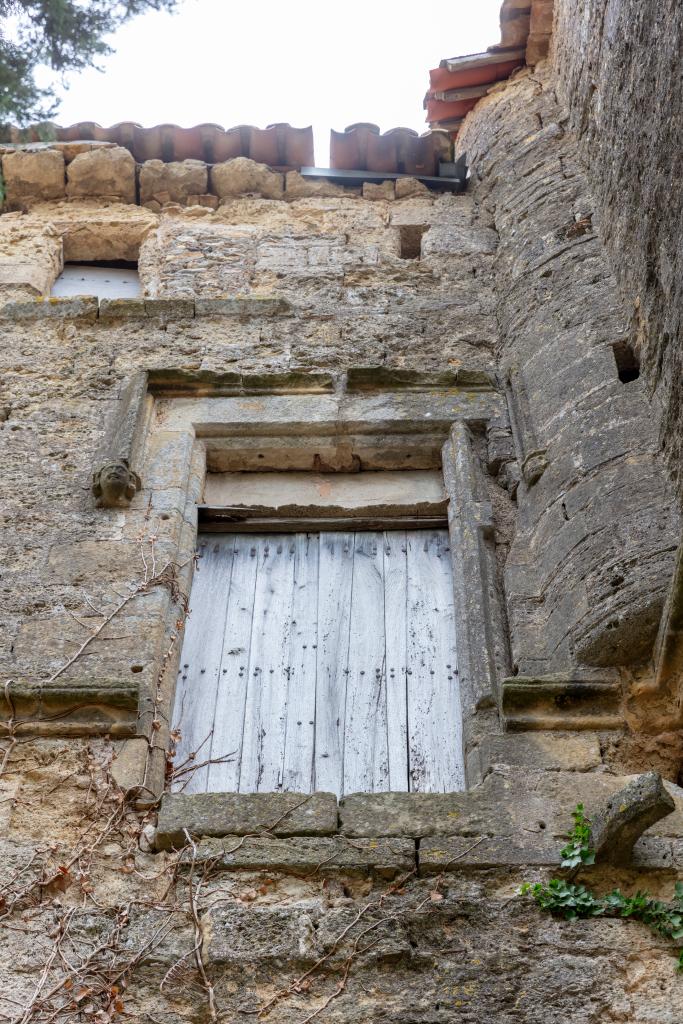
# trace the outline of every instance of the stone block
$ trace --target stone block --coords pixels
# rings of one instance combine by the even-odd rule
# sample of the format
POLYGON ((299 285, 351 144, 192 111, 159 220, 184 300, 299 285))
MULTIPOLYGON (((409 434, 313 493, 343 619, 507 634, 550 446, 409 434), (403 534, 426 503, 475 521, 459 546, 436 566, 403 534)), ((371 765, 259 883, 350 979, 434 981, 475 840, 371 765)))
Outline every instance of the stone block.
POLYGON ((50 149, 56 150, 62 154, 66 163, 70 163, 77 155, 99 149, 110 149, 116 146, 115 142, 88 140, 75 140, 71 141, 60 142, 54 141, 50 143, 50 149))
POLYGON ((318 197, 335 197, 348 195, 349 191, 345 187, 323 179, 313 179, 305 178, 297 171, 288 171, 285 177, 285 199, 292 199, 318 197))
MULTIPOLYGON (((566 729, 598 731, 620 728, 623 724, 621 683, 610 680, 606 672, 606 679, 597 680, 550 675, 543 677, 535 677, 521 674, 503 681, 503 696, 502 703, 506 728, 511 731, 566 729)), ((575 595, 569 595, 567 600, 573 600, 575 595)))
POLYGON ((418 196, 431 197, 430 191, 425 184, 412 177, 406 177, 404 178, 398 178, 395 182, 395 195, 396 199, 401 199, 418 196))
POLYGON ((256 962, 262 965, 311 965, 318 960, 322 952, 316 929, 321 916, 321 909, 317 903, 302 906, 272 907, 233 905, 212 910, 203 949, 204 957, 210 964, 229 964, 251 966, 256 962))
POLYGON ((153 298, 144 300, 145 315, 149 317, 162 317, 167 320, 176 320, 189 318, 193 318, 195 314, 195 304, 193 299, 175 298, 153 298))
POLYGON ((387 180, 381 183, 364 182, 362 186, 362 195, 365 200, 381 200, 390 201, 396 198, 395 186, 393 180, 387 180))
POLYGON ((28 204, 38 201, 45 201, 63 198, 65 194, 65 162, 62 154, 53 150, 41 150, 37 152, 19 150, 2 156, 2 170, 7 201, 11 204, 28 204))
POLYGON ((99 319, 104 320, 139 318, 143 318, 146 316, 144 299, 135 298, 122 298, 110 299, 102 298, 99 304, 99 319))
POLYGON ((559 731, 501 735, 484 737, 480 749, 483 773, 493 764, 501 764, 514 767, 530 767, 535 769, 587 771, 602 764, 599 737, 594 733, 563 732, 559 731))
POLYGON ((199 206, 214 210, 218 208, 219 200, 217 196, 209 193, 198 195, 190 194, 187 198, 187 206, 199 206))
POLYGON ((50 547, 48 562, 51 577, 56 582, 82 583, 91 580, 118 582, 122 578, 135 578, 142 570, 139 545, 132 542, 123 542, 118 538, 110 541, 102 540, 83 540, 71 543, 59 542, 50 547))
POLYGON ((139 176, 140 194, 140 202, 144 204, 151 201, 156 201, 162 204, 169 202, 187 205, 190 196, 206 194, 208 186, 208 167, 203 161, 190 159, 182 161, 165 163, 157 159, 146 161, 141 167, 139 176))
POLYGON ((180 848, 186 843, 184 829, 192 835, 212 837, 254 835, 271 832, 274 836, 320 836, 333 835, 337 830, 337 801, 333 793, 317 793, 306 795, 291 793, 264 793, 248 794, 226 793, 206 793, 202 794, 167 794, 163 800, 158 822, 157 845, 159 849, 180 848))
POLYGON ((284 185, 284 175, 273 171, 268 166, 243 157, 238 157, 224 163, 213 165, 210 173, 211 189, 221 198, 250 194, 257 194, 265 198, 278 199, 283 197, 284 185))
POLYGON ((431 834, 449 835, 457 833, 463 816, 467 809, 468 795, 463 793, 441 794, 399 793, 383 793, 379 794, 350 794, 340 801, 339 810, 342 834, 355 837, 386 836, 403 836, 418 837, 431 834))
POLYGON ((274 316, 289 313, 291 308, 289 302, 280 296, 270 295, 236 295, 228 298, 195 299, 195 316, 274 316))
MULTIPOLYGON (((355 906, 334 906, 323 916, 318 925, 317 936, 330 964, 345 965, 350 953, 355 953, 360 964, 367 966, 371 964, 405 963, 415 953, 405 918, 394 917, 383 908, 368 908, 368 912, 363 914, 362 920, 358 923, 358 911, 355 906), (367 941, 362 940, 367 934, 367 941)), ((361 1015, 357 1020, 365 1022, 361 1015)), ((414 1020, 411 1014, 408 1020, 414 1020)))
POLYGON ((138 260, 142 243, 158 224, 158 217, 141 206, 125 207, 118 202, 104 207, 88 204, 85 208, 80 207, 76 215, 64 215, 63 219, 54 218, 63 236, 64 262, 110 261, 119 260, 134 262, 138 260))
POLYGON ((670 869, 675 866, 675 841, 659 837, 646 835, 640 837, 634 845, 629 866, 634 868, 655 870, 662 869, 670 869))
POLYGON ((8 302, 0 307, 0 318, 26 321, 46 319, 71 319, 86 320, 93 322, 97 319, 98 309, 98 299, 92 295, 83 297, 63 298, 56 297, 38 298, 34 300, 23 302, 8 302))
POLYGON ((433 224, 422 240, 422 258, 428 257, 487 255, 495 253, 498 242, 498 236, 495 230, 483 227, 471 226, 464 227, 455 223, 451 224, 433 224))
POLYGON ((388 839, 365 838, 351 841, 341 836, 276 838, 272 837, 240 837, 232 835, 220 840, 216 839, 204 840, 198 844, 197 862, 212 862, 218 868, 229 870, 243 869, 301 873, 308 875, 349 874, 364 874, 373 873, 389 879, 413 869, 415 865, 415 841, 400 838, 388 839))
POLYGON ((71 198, 97 197, 132 204, 136 203, 135 159, 126 148, 117 147, 93 150, 82 153, 75 157, 67 167, 67 195, 71 198))
POLYGON ((450 871, 458 871, 469 868, 482 869, 515 866, 551 867, 560 865, 559 851, 562 844, 553 837, 547 837, 540 831, 535 834, 499 837, 447 836, 427 836, 420 839, 418 852, 419 874, 425 875, 450 871))
POLYGON ((6 704, 16 723, 22 723, 22 732, 41 735, 94 735, 106 733, 118 736, 130 736, 135 734, 139 703, 139 684, 113 678, 101 677, 79 680, 70 675, 61 677, 53 683, 35 683, 35 677, 18 677, 12 680, 9 702, 5 694, 0 704, 6 704))
POLYGON ((52 266, 43 261, 38 261, 31 263, 15 259, 0 264, 0 292, 7 296, 17 298, 23 297, 27 298, 45 295, 50 290, 55 274, 52 266))
MULTIPOLYGON (((339 801, 340 833, 352 837, 409 836, 414 837, 452 835, 477 837, 484 836, 512 836, 519 832, 521 823, 528 829, 547 831, 548 836, 563 837, 571 827, 571 814, 577 803, 582 802, 589 818, 627 782, 630 778, 603 774, 529 769, 523 772, 492 773, 478 786, 467 792, 436 794, 400 793, 352 794, 339 801)), ((666 787, 677 802, 677 811, 651 827, 650 835, 675 836, 680 828, 682 799, 681 790, 671 784, 666 787)))
POLYGON ((115 744, 115 756, 112 762, 111 769, 112 776, 117 785, 126 793, 136 790, 143 784, 148 753, 148 740, 143 736, 126 739, 115 744))

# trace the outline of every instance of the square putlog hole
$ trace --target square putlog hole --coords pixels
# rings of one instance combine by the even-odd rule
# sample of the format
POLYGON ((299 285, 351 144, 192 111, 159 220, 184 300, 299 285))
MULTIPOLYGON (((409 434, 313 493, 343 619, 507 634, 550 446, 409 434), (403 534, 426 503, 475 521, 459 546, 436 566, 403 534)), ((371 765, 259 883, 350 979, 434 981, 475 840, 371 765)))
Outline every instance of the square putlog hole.
POLYGON ((629 383, 638 379, 640 375, 640 363, 637 354, 631 346, 624 342, 620 342, 612 346, 619 379, 623 383, 629 383))
POLYGON ((399 227, 399 254, 402 259, 410 259, 415 260, 420 259, 421 253, 421 245, 422 237, 428 229, 428 225, 403 225, 399 227))

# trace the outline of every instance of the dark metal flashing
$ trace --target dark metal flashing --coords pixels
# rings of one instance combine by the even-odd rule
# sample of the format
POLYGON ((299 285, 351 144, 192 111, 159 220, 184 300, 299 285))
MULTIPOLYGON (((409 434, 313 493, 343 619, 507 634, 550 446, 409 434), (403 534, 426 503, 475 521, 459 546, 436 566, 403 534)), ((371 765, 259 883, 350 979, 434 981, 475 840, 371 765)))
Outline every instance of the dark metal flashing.
POLYGON ((395 181, 401 179, 411 178, 420 182, 435 191, 446 191, 458 193, 465 191, 467 170, 465 161, 462 157, 456 164, 449 163, 445 165, 449 170, 449 174, 438 176, 416 175, 376 171, 310 167, 301 167, 301 177, 315 179, 323 179, 337 184, 349 186, 360 185, 367 182, 380 184, 385 181, 395 181))

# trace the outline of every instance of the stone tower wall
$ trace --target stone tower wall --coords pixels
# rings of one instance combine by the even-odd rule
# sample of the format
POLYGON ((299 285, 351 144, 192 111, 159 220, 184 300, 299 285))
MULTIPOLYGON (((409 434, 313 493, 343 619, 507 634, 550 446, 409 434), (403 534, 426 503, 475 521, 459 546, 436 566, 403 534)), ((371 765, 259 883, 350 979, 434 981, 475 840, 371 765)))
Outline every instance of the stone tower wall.
MULTIPOLYGON (((5 978, 0 1009, 15 1024, 93 1019, 185 1022, 268 1020, 445 1024, 454 1020, 675 1023, 681 992, 670 942, 631 921, 552 919, 519 894, 520 884, 558 874, 558 852, 578 801, 596 818, 636 772, 660 771, 677 806, 638 838, 632 857, 609 852, 578 879, 597 890, 642 888, 667 900, 683 868, 681 746, 674 697, 657 686, 662 614, 670 607, 680 523, 660 437, 676 462, 675 347, 657 341, 675 286, 672 228, 644 201, 638 222, 616 195, 641 196, 634 181, 612 167, 628 71, 624 3, 604 30, 620 56, 621 89, 609 82, 594 51, 600 5, 558 4, 553 63, 521 72, 476 105, 460 136, 472 173, 466 195, 435 195, 413 180, 355 191, 278 174, 242 159, 223 165, 135 163, 118 147, 58 145, 2 153, 6 209, 0 218, 2 511, 4 518, 0 653, 5 684, 0 783, 0 964, 5 978), (260 437, 269 460, 317 456, 336 470, 371 470, 393 456, 403 424, 411 424, 401 451, 432 466, 443 442, 452 538, 463 559, 458 577, 468 793, 293 796, 162 796, 174 769, 169 723, 205 475, 260 437), (50 288, 65 261, 138 259, 144 297, 130 300, 51 299, 50 288), (129 504, 98 508, 91 490, 93 471, 124 456, 142 479, 129 504), (641 378, 624 384, 614 355, 630 347, 643 355, 641 378), (589 75, 596 77, 604 135, 584 115, 589 75), (641 275, 656 238, 662 291, 641 275), (421 237, 420 258, 405 258, 401 244, 421 237), (628 289, 638 285, 643 319, 635 319, 628 289)), ((651 65, 665 81, 666 50, 651 65)))

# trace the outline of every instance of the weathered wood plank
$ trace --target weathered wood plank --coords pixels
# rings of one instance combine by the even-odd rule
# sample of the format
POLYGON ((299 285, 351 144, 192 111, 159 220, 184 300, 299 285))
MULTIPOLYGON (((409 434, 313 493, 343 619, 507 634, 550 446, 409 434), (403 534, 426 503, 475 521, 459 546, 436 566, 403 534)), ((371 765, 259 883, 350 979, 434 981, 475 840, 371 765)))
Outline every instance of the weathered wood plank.
POLYGON ((282 769, 282 790, 307 793, 313 791, 313 768, 315 733, 315 714, 317 661, 319 534, 298 534, 288 538, 295 547, 295 561, 288 685, 287 720, 282 769))
POLYGON ((407 671, 410 790, 425 792, 446 792, 461 789, 463 785, 462 756, 462 733, 458 685, 455 627, 449 545, 446 531, 407 531, 408 667, 407 671))
POLYGON ((354 539, 354 533, 320 533, 319 545, 318 630, 315 732, 315 790, 341 794, 341 768, 343 761, 346 695, 346 667, 348 654, 354 539))
POLYGON ((384 605, 386 662, 387 740, 389 764, 389 780, 388 787, 390 791, 408 791, 407 684, 407 612, 406 601, 407 579, 407 544, 405 531, 389 531, 384 533, 384 605))
POLYGON ((238 534, 228 534, 234 552, 226 612, 226 625, 222 652, 211 755, 213 759, 230 757, 225 761, 209 765, 208 791, 238 791, 239 785, 247 687, 249 675, 252 622, 258 560, 257 543, 253 538, 238 534))
POLYGON ((388 790, 389 770, 387 746, 386 667, 384 620, 383 533, 355 533, 348 661, 346 665, 347 676, 343 766, 343 789, 345 793, 358 791, 371 792, 388 790))
POLYGON ((213 761, 195 772, 184 791, 332 791, 339 795, 353 791, 453 791, 463 786, 460 709, 449 540, 445 529, 373 532, 206 536, 193 590, 174 717, 181 731, 176 764, 196 751, 196 761, 213 761))
POLYGON ((252 623, 250 669, 248 680, 239 792, 277 791, 282 787, 281 772, 287 714, 287 674, 289 663, 294 575, 294 546, 288 537, 281 535, 266 535, 259 539, 257 582, 252 623))
MULTIPOLYGON (((233 556, 233 544, 229 537, 200 538, 199 558, 193 581, 190 604, 190 614, 187 621, 181 659, 181 665, 174 708, 173 728, 180 731, 181 738, 177 745, 175 765, 180 768, 193 754, 196 765, 209 760, 211 756, 218 684, 233 556)), ((180 777, 175 790, 189 793, 207 791, 209 766, 205 765, 191 773, 180 777)))

